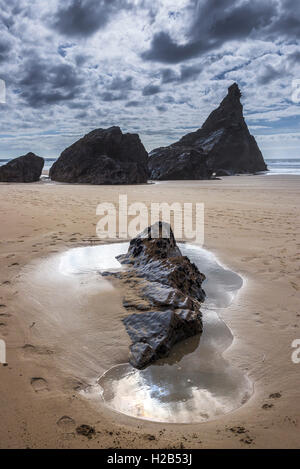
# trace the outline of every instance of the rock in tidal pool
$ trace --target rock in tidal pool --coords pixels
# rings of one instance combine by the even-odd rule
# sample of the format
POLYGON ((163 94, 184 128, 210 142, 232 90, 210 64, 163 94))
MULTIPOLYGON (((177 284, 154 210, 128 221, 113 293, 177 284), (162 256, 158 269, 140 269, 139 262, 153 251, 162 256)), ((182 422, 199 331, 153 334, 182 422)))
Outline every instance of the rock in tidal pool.
POLYGON ((137 368, 143 368, 150 363, 168 355, 175 343, 202 332, 202 315, 199 307, 206 297, 202 285, 205 277, 187 257, 183 256, 177 245, 170 225, 159 222, 144 230, 138 237, 132 239, 127 253, 117 257, 120 263, 127 265, 127 270, 119 272, 107 272, 103 274, 115 277, 124 284, 130 293, 124 298, 123 305, 133 313, 122 320, 132 341, 129 358, 130 363, 137 368))

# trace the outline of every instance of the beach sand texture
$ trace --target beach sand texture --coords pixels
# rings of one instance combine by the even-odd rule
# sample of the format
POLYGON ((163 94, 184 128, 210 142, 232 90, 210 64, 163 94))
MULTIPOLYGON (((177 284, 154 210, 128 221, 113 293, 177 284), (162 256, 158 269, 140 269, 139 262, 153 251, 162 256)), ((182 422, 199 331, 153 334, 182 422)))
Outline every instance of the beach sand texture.
POLYGON ((41 182, 33 184, 1 184, 0 293, 0 336, 7 344, 7 366, 0 365, 0 448, 180 448, 300 448, 300 365, 292 362, 292 342, 300 337, 300 210, 300 176, 256 176, 236 176, 214 181, 181 181, 132 186, 96 186, 57 184, 41 182), (42 269, 46 259, 72 247, 100 244, 95 231, 97 222, 96 207, 101 202, 118 202, 118 194, 128 194, 128 203, 135 202, 203 202, 205 206, 205 247, 217 255, 220 261, 243 277, 244 285, 231 306, 224 310, 224 320, 234 334, 234 341, 224 354, 231 364, 247 374, 254 385, 254 393, 248 402, 236 411, 209 422, 198 424, 162 424, 132 418, 112 412, 102 404, 83 397, 79 390, 90 384, 96 373, 100 375, 110 367, 124 361, 128 351, 129 339, 120 320, 127 313, 121 309, 121 294, 116 290, 106 292, 99 308, 96 280, 87 287, 87 303, 81 305, 87 316, 74 315, 78 302, 74 285, 67 285, 64 294, 56 293, 55 302, 65 313, 65 326, 56 332, 55 313, 51 308, 55 294, 49 286, 48 277, 52 273, 42 269), (91 356, 89 368, 80 359, 82 331, 85 327, 85 347, 89 340, 99 340, 99 355, 91 356), (84 424, 92 426, 96 432, 89 438, 76 432, 76 428, 84 424), (38 265, 39 290, 30 274, 33 267, 38 265), (38 303, 39 294, 49 309, 38 317, 36 311, 43 311, 38 303), (99 309, 99 316, 88 313, 99 309), (52 313, 51 320, 44 319, 52 313))

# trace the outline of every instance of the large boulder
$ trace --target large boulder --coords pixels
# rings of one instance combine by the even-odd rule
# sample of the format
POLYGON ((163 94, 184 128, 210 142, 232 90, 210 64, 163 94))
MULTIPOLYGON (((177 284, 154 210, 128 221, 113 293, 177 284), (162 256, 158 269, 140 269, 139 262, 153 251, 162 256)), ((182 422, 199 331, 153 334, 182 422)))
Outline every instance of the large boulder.
POLYGON ((124 286, 126 290, 123 303, 124 307, 132 313, 122 321, 132 341, 129 358, 130 363, 137 368, 142 368, 154 361, 169 354, 173 345, 182 340, 202 332, 202 315, 199 307, 206 297, 202 285, 205 277, 189 259, 181 254, 169 224, 159 222, 146 229, 136 238, 132 239, 127 253, 117 257, 120 263, 126 265, 127 269, 116 272, 108 272, 103 275, 116 277, 124 286))
POLYGON ((112 127, 107 129, 97 129, 92 131, 63 151, 58 159, 51 168, 49 175, 52 180, 71 183, 106 184, 127 184, 146 183, 148 176, 147 159, 148 155, 138 135, 129 133, 123 134, 119 127, 112 127))
POLYGON ((235 83, 228 88, 228 93, 218 108, 213 111, 200 129, 184 136, 177 142, 167 147, 155 149, 149 155, 148 165, 151 179, 163 180, 170 179, 207 179, 215 172, 220 175, 229 175, 241 173, 252 173, 268 170, 255 139, 250 133, 243 116, 243 107, 240 101, 241 95, 238 85, 235 83), (193 158, 190 152, 194 151, 193 158))
POLYGON ((39 180, 41 175, 44 164, 44 159, 31 152, 27 154, 14 159, 10 161, 6 164, 0 167, 0 182, 15 182, 26 183, 35 182, 39 180))

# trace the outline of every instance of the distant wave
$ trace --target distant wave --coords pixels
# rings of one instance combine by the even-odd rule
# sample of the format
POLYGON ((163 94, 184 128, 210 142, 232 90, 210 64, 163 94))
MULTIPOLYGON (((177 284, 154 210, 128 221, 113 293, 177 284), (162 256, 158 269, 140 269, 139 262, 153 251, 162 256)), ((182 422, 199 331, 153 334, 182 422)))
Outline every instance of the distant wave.
POLYGON ((267 165, 269 170, 268 174, 285 174, 300 175, 300 159, 267 159, 266 162, 267 165))

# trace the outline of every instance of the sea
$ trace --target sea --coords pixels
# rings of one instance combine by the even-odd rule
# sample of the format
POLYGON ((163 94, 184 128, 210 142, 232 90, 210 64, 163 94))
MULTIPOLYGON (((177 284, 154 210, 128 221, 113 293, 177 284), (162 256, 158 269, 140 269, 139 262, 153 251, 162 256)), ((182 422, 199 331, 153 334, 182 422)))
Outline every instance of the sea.
POLYGON ((269 170, 267 173, 269 175, 275 174, 279 174, 281 175, 283 174, 300 175, 300 158, 298 159, 293 158, 289 159, 286 158, 282 159, 266 159, 265 161, 267 165, 269 170))
MULTIPOLYGON (((273 174, 282 175, 286 174, 295 175, 300 175, 300 159, 290 158, 292 159, 285 158, 280 159, 266 159, 265 161, 267 165, 269 170, 265 175, 275 175, 273 174)), ((44 170, 49 170, 57 158, 45 158, 44 170)), ((0 159, 0 166, 6 164, 11 159, 0 159)))

